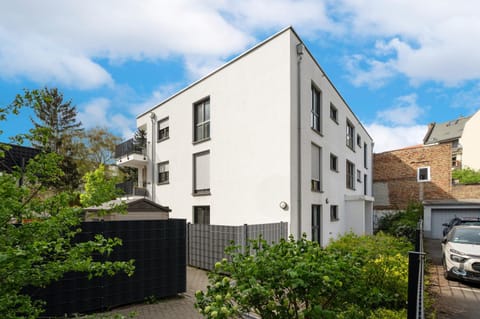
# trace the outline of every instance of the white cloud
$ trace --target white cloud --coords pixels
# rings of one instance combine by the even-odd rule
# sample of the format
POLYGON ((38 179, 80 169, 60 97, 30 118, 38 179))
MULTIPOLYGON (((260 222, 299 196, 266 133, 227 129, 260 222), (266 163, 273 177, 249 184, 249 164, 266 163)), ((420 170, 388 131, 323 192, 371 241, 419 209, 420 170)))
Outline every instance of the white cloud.
MULTIPOLYGON (((377 74, 379 66, 383 69, 394 70, 398 73, 406 75, 414 85, 427 81, 437 81, 449 86, 457 85, 463 81, 480 78, 480 48, 472 37, 474 30, 480 30, 480 3, 464 0, 457 1, 453 4, 447 1, 428 0, 420 2, 412 0, 396 1, 370 0, 342 0, 336 3, 338 10, 342 13, 341 18, 345 24, 350 24, 353 37, 370 37, 384 39, 383 44, 377 46, 377 50, 384 48, 384 52, 372 52, 368 52, 370 63, 373 67, 367 68, 367 73, 377 74), (384 55, 388 50, 390 55, 384 55)), ((360 78, 367 76, 360 72, 360 78)), ((368 83, 360 80, 361 84, 368 83)))
POLYGON ((388 126, 377 123, 372 123, 365 126, 367 130, 374 140, 374 152, 377 153, 398 149, 409 146, 417 145, 423 143, 423 138, 427 130, 427 125, 395 126, 388 126))
POLYGON ((415 93, 410 95, 402 96, 396 99, 394 106, 381 111, 377 112, 377 121, 384 122, 395 125, 411 125, 417 122, 418 118, 425 112, 421 107, 417 105, 417 97, 415 93))
POLYGON ((394 76, 395 70, 387 63, 367 58, 359 54, 345 58, 345 66, 348 72, 348 77, 354 86, 361 86, 365 85, 373 89, 381 88, 388 80, 394 76))
POLYGON ((96 98, 84 105, 80 105, 78 108, 79 111, 77 117, 82 123, 85 128, 91 128, 97 126, 108 126, 110 122, 107 117, 107 112, 111 105, 110 99, 102 98, 96 98))

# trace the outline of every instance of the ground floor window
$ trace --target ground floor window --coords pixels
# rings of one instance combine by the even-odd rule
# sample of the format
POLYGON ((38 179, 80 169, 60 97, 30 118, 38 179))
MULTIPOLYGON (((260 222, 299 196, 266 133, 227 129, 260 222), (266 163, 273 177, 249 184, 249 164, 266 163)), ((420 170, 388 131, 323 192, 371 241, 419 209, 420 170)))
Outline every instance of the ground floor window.
POLYGON ((208 206, 194 206, 193 213, 193 223, 196 224, 210 224, 210 207, 208 206))
POLYGON ((321 244, 321 205, 312 205, 311 211, 311 215, 312 235, 312 241, 315 241, 321 244))

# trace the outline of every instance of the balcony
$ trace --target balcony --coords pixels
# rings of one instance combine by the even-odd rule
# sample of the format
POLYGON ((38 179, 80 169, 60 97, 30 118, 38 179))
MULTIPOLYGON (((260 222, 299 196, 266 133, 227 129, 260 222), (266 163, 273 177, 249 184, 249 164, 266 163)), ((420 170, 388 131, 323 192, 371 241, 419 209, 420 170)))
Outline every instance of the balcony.
POLYGON ((128 167, 139 168, 145 166, 147 163, 146 148, 134 143, 134 139, 130 139, 116 146, 115 153, 116 162, 118 166, 123 167, 128 167))
POLYGON ((127 181, 122 183, 116 184, 116 188, 122 191, 122 196, 140 196, 146 197, 150 196, 146 188, 136 186, 136 182, 131 181, 127 181))

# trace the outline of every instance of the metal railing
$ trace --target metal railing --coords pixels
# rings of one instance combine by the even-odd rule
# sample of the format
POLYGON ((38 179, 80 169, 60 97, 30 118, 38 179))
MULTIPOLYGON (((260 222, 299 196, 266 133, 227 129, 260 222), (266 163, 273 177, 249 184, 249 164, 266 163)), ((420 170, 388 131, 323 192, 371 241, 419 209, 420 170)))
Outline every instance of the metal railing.
POLYGON ((407 319, 424 319, 424 285, 425 263, 425 255, 423 241, 423 220, 420 220, 417 226, 416 234, 415 251, 409 252, 409 262, 408 285, 408 300, 407 319))
POLYGON ((148 193, 147 189, 142 187, 138 187, 136 183, 132 181, 126 181, 122 183, 120 183, 115 185, 118 190, 119 188, 122 192, 122 195, 143 196, 148 198, 148 193))
POLYGON ((145 155, 145 147, 140 145, 136 144, 133 138, 116 145, 115 152, 115 158, 120 158, 123 156, 127 156, 132 154, 136 154, 145 155))

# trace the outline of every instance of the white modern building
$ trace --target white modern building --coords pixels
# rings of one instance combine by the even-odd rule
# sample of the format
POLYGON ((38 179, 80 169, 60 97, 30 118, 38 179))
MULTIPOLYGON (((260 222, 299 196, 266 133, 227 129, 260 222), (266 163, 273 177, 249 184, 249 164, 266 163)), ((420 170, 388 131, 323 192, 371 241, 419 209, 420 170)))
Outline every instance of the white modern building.
POLYGON ((138 185, 146 187, 149 199, 171 209, 170 217, 185 218, 190 222, 230 225, 288 222, 290 231, 295 237, 305 232, 310 238, 324 244, 331 238, 350 230, 358 234, 371 233, 373 204, 372 189, 372 139, 293 29, 289 27, 271 37, 137 117, 137 127, 148 132, 145 153, 122 152, 117 157, 117 165, 138 168, 138 185))

